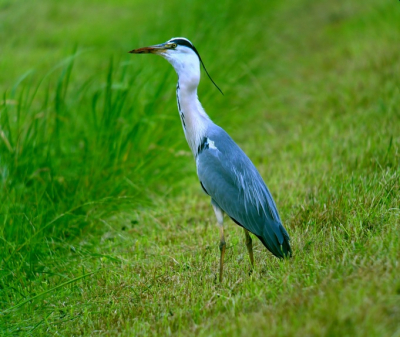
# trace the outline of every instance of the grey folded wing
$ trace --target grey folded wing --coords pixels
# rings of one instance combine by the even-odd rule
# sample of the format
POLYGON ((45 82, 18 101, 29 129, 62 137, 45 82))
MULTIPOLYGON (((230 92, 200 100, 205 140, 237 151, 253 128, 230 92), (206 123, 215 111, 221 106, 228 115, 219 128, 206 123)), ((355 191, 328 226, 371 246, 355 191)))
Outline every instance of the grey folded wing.
POLYGON ((276 206, 268 189, 254 165, 235 142, 226 133, 212 136, 208 141, 213 143, 198 154, 196 159, 198 175, 202 186, 220 208, 238 224, 256 235, 273 254, 279 257, 290 254, 289 236, 282 225, 276 206))

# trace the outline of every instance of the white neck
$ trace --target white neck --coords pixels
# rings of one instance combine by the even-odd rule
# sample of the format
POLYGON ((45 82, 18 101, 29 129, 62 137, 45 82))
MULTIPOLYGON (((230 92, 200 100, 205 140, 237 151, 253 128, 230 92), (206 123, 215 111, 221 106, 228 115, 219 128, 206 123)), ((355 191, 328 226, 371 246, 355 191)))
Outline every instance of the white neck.
POLYGON ((212 122, 201 105, 197 95, 197 89, 200 79, 200 63, 198 57, 194 54, 186 54, 181 58, 175 57, 173 58, 165 57, 173 66, 178 75, 178 82, 176 91, 178 108, 186 139, 194 155, 196 155, 199 147, 204 137, 205 137, 208 126, 212 122))
POLYGON ((201 143, 206 134, 208 125, 211 121, 201 105, 197 95, 197 87, 192 90, 185 89, 185 83, 178 78, 177 90, 176 91, 178 108, 185 136, 190 147, 194 155, 196 154, 201 143))

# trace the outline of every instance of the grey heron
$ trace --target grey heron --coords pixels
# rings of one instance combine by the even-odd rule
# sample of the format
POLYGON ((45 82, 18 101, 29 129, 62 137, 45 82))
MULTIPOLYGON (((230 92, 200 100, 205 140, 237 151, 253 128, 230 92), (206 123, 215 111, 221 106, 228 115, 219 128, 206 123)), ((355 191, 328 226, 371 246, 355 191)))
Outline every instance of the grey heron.
POLYGON ((265 183, 253 163, 241 149, 224 130, 213 122, 202 107, 197 95, 197 89, 200 79, 200 63, 214 85, 221 91, 210 77, 196 48, 188 39, 181 37, 171 39, 164 43, 132 50, 130 53, 140 54, 144 53, 160 55, 168 61, 174 68, 178 76, 178 81, 176 89, 177 105, 186 139, 195 159, 199 180, 204 192, 211 197, 211 203, 215 213, 220 233, 220 264, 219 279, 222 283, 223 269, 223 264, 226 246, 223 227, 223 221, 225 212, 236 224, 244 228, 246 244, 252 268, 254 268, 254 262, 252 240, 249 232, 253 233, 273 255, 279 258, 291 256, 290 238, 282 223, 275 203, 265 183))

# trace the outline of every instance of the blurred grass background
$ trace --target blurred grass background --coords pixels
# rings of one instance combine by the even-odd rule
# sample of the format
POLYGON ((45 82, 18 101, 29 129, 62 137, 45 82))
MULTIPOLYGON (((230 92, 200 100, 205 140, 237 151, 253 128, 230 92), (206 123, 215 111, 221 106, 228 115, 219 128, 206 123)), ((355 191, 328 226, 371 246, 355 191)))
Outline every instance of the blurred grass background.
POLYGON ((218 2, 182 1, 159 2, 129 1, 0 1, 0 258, 0 331, 2 335, 121 335, 278 336, 303 335, 400 336, 399 221, 399 147, 400 141, 399 38, 400 6, 397 2, 355 1, 320 2, 301 0, 285 3, 276 1, 240 3, 228 0, 218 2), (218 236, 213 213, 198 184, 193 161, 182 132, 175 101, 176 74, 162 58, 126 54, 134 48, 165 41, 174 36, 187 36, 197 47, 211 75, 226 95, 222 97, 204 75, 199 90, 200 100, 213 120, 225 128, 254 161, 271 190, 293 242, 295 258, 279 263, 256 242, 256 271, 249 277, 249 264, 240 229, 227 221, 226 279, 221 286, 215 281, 218 264, 218 236))

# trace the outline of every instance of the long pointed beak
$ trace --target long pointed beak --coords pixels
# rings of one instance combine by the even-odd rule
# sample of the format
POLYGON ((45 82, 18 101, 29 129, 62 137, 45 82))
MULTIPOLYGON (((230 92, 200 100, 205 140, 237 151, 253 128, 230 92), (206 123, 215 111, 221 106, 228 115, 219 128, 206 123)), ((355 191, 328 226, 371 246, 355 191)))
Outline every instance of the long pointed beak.
POLYGON ((149 54, 147 53, 156 54, 162 52, 168 49, 167 45, 165 44, 160 44, 151 46, 147 47, 144 47, 136 49, 129 51, 129 53, 142 54, 142 53, 149 54))

